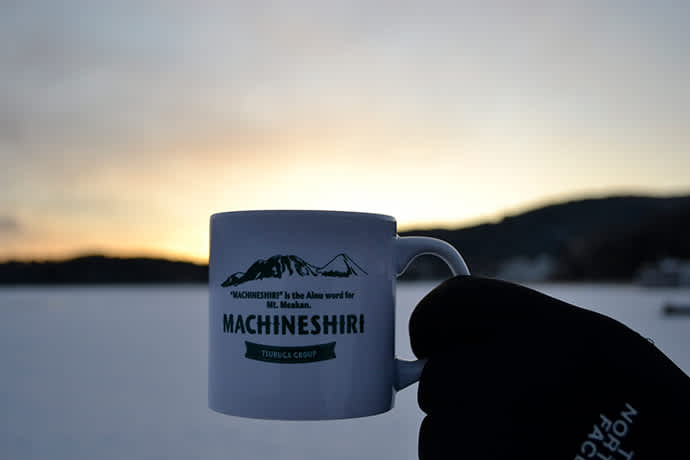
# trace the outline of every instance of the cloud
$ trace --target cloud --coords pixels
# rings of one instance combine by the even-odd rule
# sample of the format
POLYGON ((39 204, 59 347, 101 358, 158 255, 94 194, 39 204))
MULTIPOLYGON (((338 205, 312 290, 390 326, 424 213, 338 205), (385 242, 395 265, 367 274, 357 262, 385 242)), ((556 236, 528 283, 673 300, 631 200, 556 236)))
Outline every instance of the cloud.
POLYGON ((0 234, 12 234, 19 233, 20 229, 20 225, 18 221, 13 217, 0 215, 0 234))
MULTIPOLYGON (((616 15, 566 2, 569 8, 546 7, 540 2, 530 9, 477 7, 458 2, 437 1, 420 8, 397 2, 325 4, 313 1, 271 5, 270 9, 247 2, 196 2, 177 0, 168 2, 124 0, 116 3, 79 0, 60 2, 25 0, 0 13, 0 111, 0 144, 21 161, 46 164, 48 156, 60 156, 44 167, 53 172, 64 157, 81 165, 139 161, 143 153, 167 157, 181 145, 198 157, 200 147, 217 145, 224 150, 247 150, 244 145, 282 137, 280 132, 295 132, 294 123, 331 120, 331 137, 352 137, 342 127, 341 116, 377 118, 395 133, 420 125, 428 138, 442 133, 427 131, 422 120, 431 128, 445 122, 450 125, 445 136, 454 137, 458 116, 492 123, 505 112, 529 109, 536 115, 519 113, 519 118, 564 116, 566 126, 573 125, 570 115, 580 107, 594 107, 599 115, 616 121, 628 113, 648 113, 644 95, 657 102, 661 86, 653 76, 677 76, 680 86, 669 85, 674 104, 687 75, 669 63, 688 60, 669 51, 670 30, 686 31, 686 27, 657 27, 656 21, 635 19, 648 13, 625 7, 629 24, 620 25, 616 15), (649 65, 650 56, 662 55, 667 52, 670 61, 649 65), (621 115, 621 101, 641 102, 621 115)), ((660 8, 664 20, 684 16, 666 8, 660 8)), ((307 129, 302 138, 317 136, 323 131, 307 129)), ((385 131, 387 127, 373 125, 374 130, 385 131)))

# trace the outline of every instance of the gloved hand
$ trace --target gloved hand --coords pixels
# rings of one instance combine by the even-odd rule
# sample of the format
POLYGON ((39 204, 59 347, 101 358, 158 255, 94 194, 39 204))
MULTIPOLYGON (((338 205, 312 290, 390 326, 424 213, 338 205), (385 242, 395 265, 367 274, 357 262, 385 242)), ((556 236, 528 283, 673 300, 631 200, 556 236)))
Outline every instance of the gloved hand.
POLYGON ((442 283, 418 304, 410 320, 411 346, 418 358, 428 358, 418 388, 419 406, 427 414, 420 428, 419 459, 508 460, 587 460, 655 460, 690 458, 690 379, 649 341, 615 320, 565 303, 530 289, 506 282, 462 275, 442 283))

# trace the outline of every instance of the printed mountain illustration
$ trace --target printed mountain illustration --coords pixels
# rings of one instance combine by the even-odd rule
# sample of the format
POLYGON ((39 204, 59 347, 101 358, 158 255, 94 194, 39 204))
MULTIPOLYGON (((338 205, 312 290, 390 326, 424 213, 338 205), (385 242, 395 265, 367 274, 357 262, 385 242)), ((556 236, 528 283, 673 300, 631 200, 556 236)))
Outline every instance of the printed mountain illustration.
POLYGON ((337 255, 324 265, 320 267, 309 263, 295 255, 276 255, 264 260, 260 259, 255 262, 244 272, 237 272, 229 276, 220 286, 224 287, 236 286, 245 282, 270 278, 282 278, 283 276, 344 277, 356 276, 368 273, 346 254, 342 253, 337 255))

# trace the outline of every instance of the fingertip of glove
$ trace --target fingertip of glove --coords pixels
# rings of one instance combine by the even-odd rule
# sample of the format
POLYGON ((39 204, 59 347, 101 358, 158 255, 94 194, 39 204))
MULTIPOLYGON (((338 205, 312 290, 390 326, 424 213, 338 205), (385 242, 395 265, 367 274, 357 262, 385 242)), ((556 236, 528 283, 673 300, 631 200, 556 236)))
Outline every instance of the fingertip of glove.
POLYGON ((442 341, 458 332, 456 327, 460 322, 460 315, 471 321, 473 306, 481 304, 481 298, 486 296, 487 292, 491 292, 491 287, 495 284, 496 280, 465 275, 461 275, 444 281, 425 296, 416 306, 409 321, 409 331, 413 353, 419 358, 427 358, 438 345, 442 341))
POLYGON ((460 275, 444 281, 424 297, 415 308, 410 318, 409 329, 412 350, 418 358, 427 358, 436 350, 449 340, 455 342, 459 340, 472 343, 483 340, 491 331, 499 329, 512 320, 517 313, 515 306, 524 301, 533 300, 535 295, 544 296, 523 286, 500 280, 469 275, 460 275))

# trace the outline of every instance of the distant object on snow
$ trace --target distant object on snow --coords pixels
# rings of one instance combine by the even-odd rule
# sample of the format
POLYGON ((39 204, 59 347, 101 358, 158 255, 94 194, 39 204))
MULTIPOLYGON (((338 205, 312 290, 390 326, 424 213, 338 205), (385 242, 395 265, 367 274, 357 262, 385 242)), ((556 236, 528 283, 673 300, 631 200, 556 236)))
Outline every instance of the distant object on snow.
POLYGON ((690 261, 671 258, 666 258, 654 264, 643 266, 638 272, 636 278, 637 283, 644 286, 690 286, 690 261))
POLYGON ((541 254, 535 258, 523 257, 518 257, 512 258, 501 264, 497 272, 496 278, 519 282, 541 282, 549 280, 556 271, 556 263, 553 258, 546 254, 541 254))
POLYGON ((686 315, 690 316, 690 304, 683 304, 685 305, 678 304, 668 303, 663 306, 662 310, 663 314, 667 316, 678 315, 686 315))

